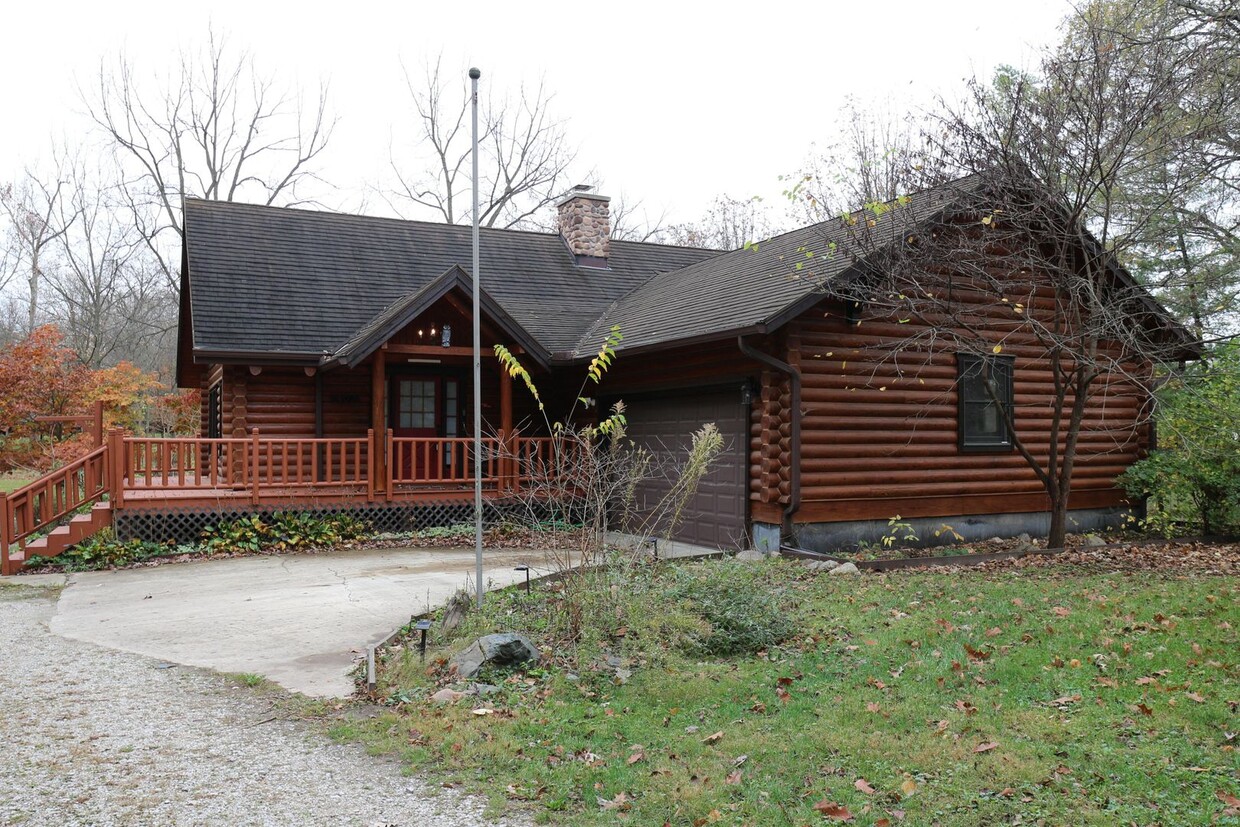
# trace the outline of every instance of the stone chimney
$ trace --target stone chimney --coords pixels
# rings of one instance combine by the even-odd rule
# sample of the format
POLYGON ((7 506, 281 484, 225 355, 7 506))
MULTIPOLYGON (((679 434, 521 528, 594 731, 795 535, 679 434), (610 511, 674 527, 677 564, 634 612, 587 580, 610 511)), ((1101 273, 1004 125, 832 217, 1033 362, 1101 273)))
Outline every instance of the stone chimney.
POLYGON ((610 251, 610 233, 609 198, 592 192, 592 186, 582 184, 575 187, 556 202, 558 213, 558 229, 579 266, 606 267, 610 251))

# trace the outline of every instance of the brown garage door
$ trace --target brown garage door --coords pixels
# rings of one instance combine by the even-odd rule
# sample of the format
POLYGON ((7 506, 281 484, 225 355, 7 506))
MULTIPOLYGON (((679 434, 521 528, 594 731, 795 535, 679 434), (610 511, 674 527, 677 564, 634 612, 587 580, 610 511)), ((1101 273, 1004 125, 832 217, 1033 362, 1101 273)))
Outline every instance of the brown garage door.
MULTIPOLYGON (((671 486, 666 473, 684 465, 693 433, 707 423, 714 422, 723 436, 725 446, 685 510, 682 521, 672 535, 672 539, 707 547, 729 548, 745 546, 746 491, 746 455, 748 424, 740 386, 625 398, 628 437, 655 453, 657 471, 652 479, 639 487, 636 499, 639 508, 646 514, 664 498, 671 486)), ((665 531, 660 527, 656 532, 660 537, 665 531)))

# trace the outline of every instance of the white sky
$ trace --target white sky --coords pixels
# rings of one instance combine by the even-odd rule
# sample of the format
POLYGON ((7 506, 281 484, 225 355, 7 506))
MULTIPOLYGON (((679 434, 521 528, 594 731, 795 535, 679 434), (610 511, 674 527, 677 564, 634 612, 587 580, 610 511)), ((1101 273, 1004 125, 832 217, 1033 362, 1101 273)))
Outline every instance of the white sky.
POLYGON ((968 75, 988 75, 997 64, 1032 65, 1036 48, 1054 41, 1057 24, 1070 10, 1067 0, 894 0, 863 2, 564 3, 492 2, 321 3, 315 2, 37 2, 6 3, 0 14, 0 182, 45 155, 52 135, 77 144, 86 129, 76 83, 90 84, 101 59, 124 48, 140 71, 166 72, 181 48, 201 45, 210 24, 253 53, 262 68, 310 88, 327 78, 339 123, 322 172, 339 189, 320 198, 326 206, 354 211, 366 190, 385 170, 391 127, 409 110, 399 61, 417 69, 440 53, 449 70, 477 64, 495 90, 543 78, 580 151, 581 173, 593 168, 603 179, 605 195, 623 193, 677 220, 695 219, 716 194, 778 196, 778 175, 796 169, 814 141, 829 140, 840 104, 849 93, 865 101, 892 98, 912 107, 960 88, 968 75))

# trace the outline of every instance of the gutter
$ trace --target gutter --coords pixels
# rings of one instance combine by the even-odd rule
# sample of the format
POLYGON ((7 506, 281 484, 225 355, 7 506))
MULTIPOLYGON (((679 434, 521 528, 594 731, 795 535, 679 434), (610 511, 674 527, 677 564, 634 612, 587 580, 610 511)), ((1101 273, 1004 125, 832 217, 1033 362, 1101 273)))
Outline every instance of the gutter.
POLYGON ((771 368, 787 376, 790 384, 790 401, 792 412, 790 419, 790 486, 789 504, 784 508, 783 532, 791 538, 792 528, 792 517, 799 510, 801 503, 801 377, 798 369, 754 348, 740 334, 737 338, 738 347, 742 354, 771 368))

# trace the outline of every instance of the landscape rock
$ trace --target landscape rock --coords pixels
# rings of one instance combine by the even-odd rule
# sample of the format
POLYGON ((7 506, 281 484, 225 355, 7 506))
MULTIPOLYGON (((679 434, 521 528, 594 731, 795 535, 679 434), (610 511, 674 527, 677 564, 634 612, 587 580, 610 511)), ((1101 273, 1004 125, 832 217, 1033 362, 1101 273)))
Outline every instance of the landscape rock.
POLYGON ((482 697, 488 696, 499 692, 500 690, 498 686, 484 683, 473 683, 470 688, 470 693, 482 697))
POLYGON ((448 668, 458 676, 467 679, 475 677, 484 666, 513 666, 528 662, 538 662, 540 654, 537 648, 524 636, 512 633, 499 633, 484 636, 474 641, 469 647, 458 653, 449 661, 448 668))
POLYGON ((735 555, 735 560, 745 562, 757 562, 766 559, 766 554, 756 549, 746 549, 735 555))
POLYGON ((847 562, 842 564, 838 565, 831 569, 828 573, 832 575, 858 574, 859 570, 855 564, 851 562, 847 562))
POLYGON ((1020 544, 1029 545, 1033 542, 1031 536, 1027 533, 1021 533, 1017 538, 1020 544))
POLYGON ((1091 548, 1097 548, 1107 545, 1106 541, 1094 534, 1087 534, 1083 540, 1083 546, 1091 548))
POLYGON ((440 624, 440 633, 447 638, 461 623, 472 607, 472 600, 469 594, 463 591, 458 591, 449 601, 445 608, 444 617, 440 624))
POLYGON ((431 696, 430 700, 437 703, 453 703, 461 698, 466 697, 467 693, 457 691, 450 688, 445 688, 438 691, 431 696))

